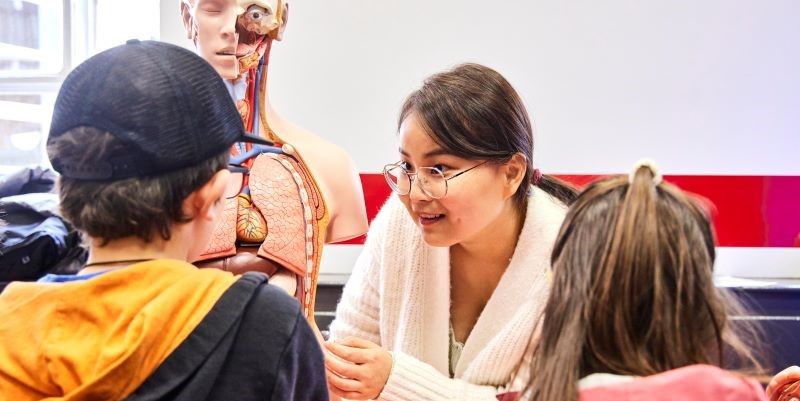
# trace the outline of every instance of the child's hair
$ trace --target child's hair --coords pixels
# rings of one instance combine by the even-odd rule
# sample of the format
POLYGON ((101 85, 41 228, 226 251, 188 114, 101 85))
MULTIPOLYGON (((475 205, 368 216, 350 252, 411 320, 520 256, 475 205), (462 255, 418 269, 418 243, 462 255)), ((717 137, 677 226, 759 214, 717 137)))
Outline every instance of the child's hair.
POLYGON ((527 399, 539 401, 578 400, 577 381, 592 373, 645 376, 693 364, 713 364, 721 367, 760 370, 761 366, 754 356, 754 351, 740 340, 758 333, 736 334, 726 315, 740 312, 734 299, 715 288, 712 278, 715 253, 713 232, 707 212, 678 188, 662 182, 652 166, 646 164, 637 167, 631 176, 609 178, 589 185, 572 204, 559 233, 552 255, 553 280, 551 293, 545 308, 539 340, 534 349, 530 381, 525 393, 527 399))
POLYGON ((410 94, 402 106, 397 129, 412 112, 418 117, 435 142, 451 154, 468 159, 487 160, 503 164, 516 154, 522 154, 526 159, 527 168, 523 182, 514 197, 515 202, 520 210, 525 210, 529 183, 538 186, 561 201, 568 204, 575 198, 577 191, 567 184, 549 175, 534 176, 533 157, 534 145, 532 124, 522 100, 508 81, 500 74, 491 68, 478 64, 466 63, 447 71, 436 74, 426 79, 422 87, 410 94))
MULTIPOLYGON (((171 225, 191 220, 183 213, 182 202, 194 191, 209 181, 216 172, 226 168, 229 155, 228 150, 197 165, 153 176, 131 178, 114 181, 94 181, 60 177, 59 190, 62 215, 79 230, 93 238, 101 239, 103 245, 112 240, 133 236, 148 242, 157 234, 165 240, 171 239, 171 225)), ((52 155, 81 155, 80 162, 86 164, 105 163, 108 158, 126 149, 126 144, 112 134, 90 127, 78 127, 63 134, 48 144, 48 152, 52 155)))

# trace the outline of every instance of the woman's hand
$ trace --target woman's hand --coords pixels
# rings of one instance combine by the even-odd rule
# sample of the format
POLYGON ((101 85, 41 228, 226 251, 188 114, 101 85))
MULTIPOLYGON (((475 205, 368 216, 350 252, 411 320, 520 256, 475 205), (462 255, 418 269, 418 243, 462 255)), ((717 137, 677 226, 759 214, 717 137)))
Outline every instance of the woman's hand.
POLYGON ((349 337, 336 342, 326 342, 325 347, 329 352, 325 355, 326 372, 329 388, 333 393, 345 399, 360 400, 369 400, 377 398, 382 391, 390 375, 392 366, 392 357, 390 353, 376 344, 369 341, 354 337, 349 337))
POLYGON ((777 374, 771 381, 767 387, 766 392, 771 401, 784 400, 800 400, 800 367, 796 366, 792 366, 777 374), (783 392, 791 386, 795 388, 783 397, 782 398, 783 392))

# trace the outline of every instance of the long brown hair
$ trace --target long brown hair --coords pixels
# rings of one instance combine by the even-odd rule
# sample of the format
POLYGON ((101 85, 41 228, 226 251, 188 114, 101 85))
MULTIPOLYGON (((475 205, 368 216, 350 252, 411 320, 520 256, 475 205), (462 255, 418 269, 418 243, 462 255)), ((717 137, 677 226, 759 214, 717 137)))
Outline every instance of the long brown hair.
POLYGON ((563 223, 552 254, 553 281, 531 367, 531 379, 524 398, 539 401, 578 400, 577 382, 580 378, 593 373, 645 376, 693 364, 711 364, 723 367, 752 368, 757 371, 761 367, 753 352, 729 324, 726 314, 739 309, 733 300, 715 288, 712 277, 715 254, 713 232, 706 211, 688 196, 672 185, 661 183, 651 167, 645 165, 636 169, 631 176, 610 178, 591 184, 574 202, 563 223))
POLYGON ((479 64, 465 63, 447 71, 436 74, 425 80, 422 87, 410 94, 402 106, 398 122, 398 130, 406 118, 413 113, 419 118, 434 142, 453 155, 468 159, 505 163, 516 154, 525 155, 527 167, 523 183, 514 196, 515 203, 522 211, 527 203, 528 183, 536 185, 568 205, 578 193, 573 187, 549 175, 534 178, 533 155, 534 146, 532 125, 527 111, 520 97, 508 81, 501 74, 490 68, 479 64))

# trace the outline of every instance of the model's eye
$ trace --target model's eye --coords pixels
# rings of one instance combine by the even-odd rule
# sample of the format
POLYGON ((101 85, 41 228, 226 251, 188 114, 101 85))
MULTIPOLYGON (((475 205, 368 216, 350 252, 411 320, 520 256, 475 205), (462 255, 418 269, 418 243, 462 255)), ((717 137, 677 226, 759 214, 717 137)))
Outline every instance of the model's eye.
POLYGON ((249 18, 253 21, 259 21, 263 19, 272 15, 273 13, 271 9, 258 6, 259 5, 251 5, 246 12, 249 18))
POLYGON ((200 8, 203 11, 210 14, 217 14, 222 12, 224 8, 223 4, 218 1, 205 1, 200 8))

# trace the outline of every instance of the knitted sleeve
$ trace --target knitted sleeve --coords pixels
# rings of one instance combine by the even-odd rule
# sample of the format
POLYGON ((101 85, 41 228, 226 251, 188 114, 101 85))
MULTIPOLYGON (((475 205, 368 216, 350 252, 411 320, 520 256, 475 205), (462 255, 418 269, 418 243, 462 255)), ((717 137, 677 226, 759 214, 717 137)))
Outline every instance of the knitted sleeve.
POLYGON ((458 379, 452 379, 441 373, 431 366, 427 364, 401 352, 393 352, 394 364, 390 377, 379 398, 383 401, 406 401, 419 400, 442 401, 453 400, 476 401, 497 401, 497 395, 505 391, 494 387, 474 384, 458 379))
MULTIPOLYGON (((337 308, 335 320, 330 324, 331 339, 335 340, 351 336, 359 337, 385 347, 390 344, 381 344, 380 319, 382 271, 385 263, 396 264, 396 260, 383 260, 383 255, 396 255, 383 247, 398 248, 396 237, 405 235, 405 224, 399 223, 406 212, 401 204, 390 201, 372 223, 362 252, 357 260, 337 308)), ((432 366, 400 351, 393 351, 393 368, 387 383, 378 399, 388 401, 415 401, 422 400, 443 401, 447 400, 488 401, 497 401, 497 395, 508 390, 474 384, 442 374, 432 366)))

